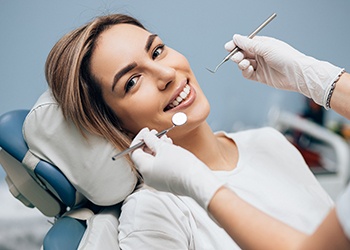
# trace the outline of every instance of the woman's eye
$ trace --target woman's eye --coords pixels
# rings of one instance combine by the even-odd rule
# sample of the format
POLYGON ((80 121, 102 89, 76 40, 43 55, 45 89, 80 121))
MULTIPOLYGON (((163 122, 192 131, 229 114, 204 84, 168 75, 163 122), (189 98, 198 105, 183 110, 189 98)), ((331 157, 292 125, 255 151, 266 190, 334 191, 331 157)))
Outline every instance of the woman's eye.
POLYGON ((125 85, 125 91, 126 93, 129 92, 130 89, 136 85, 137 81, 139 77, 140 76, 135 76, 137 77, 132 77, 125 85))
POLYGON ((163 44, 159 46, 154 50, 154 51, 152 55, 152 59, 155 59, 163 52, 164 48, 165 45, 163 44))

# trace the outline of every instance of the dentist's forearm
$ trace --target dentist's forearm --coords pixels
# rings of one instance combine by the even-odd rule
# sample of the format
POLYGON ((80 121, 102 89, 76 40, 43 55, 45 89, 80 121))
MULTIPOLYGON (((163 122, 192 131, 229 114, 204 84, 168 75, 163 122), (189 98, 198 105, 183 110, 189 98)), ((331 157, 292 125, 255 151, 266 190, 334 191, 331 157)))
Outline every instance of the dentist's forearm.
POLYGON ((243 200, 232 191, 227 188, 222 187, 215 195, 209 204, 208 210, 217 221, 226 231, 237 244, 243 249, 267 249, 271 250, 276 249, 280 250, 281 249, 298 249, 307 235, 304 234, 288 226, 257 209, 243 200))
POLYGON ((221 187, 216 193, 209 204, 208 209, 211 214, 236 243, 243 249, 249 249, 260 250, 265 249, 272 250, 276 249, 291 250, 306 250, 315 249, 319 250, 338 249, 350 249, 350 240, 346 237, 339 221, 334 207, 317 229, 312 235, 308 235, 296 230, 259 210, 243 200, 232 191, 225 187, 221 187))
POLYGON ((350 119, 350 74, 345 72, 339 79, 336 84, 336 86, 332 95, 330 105, 333 110, 339 114, 347 118, 348 119, 350 119))

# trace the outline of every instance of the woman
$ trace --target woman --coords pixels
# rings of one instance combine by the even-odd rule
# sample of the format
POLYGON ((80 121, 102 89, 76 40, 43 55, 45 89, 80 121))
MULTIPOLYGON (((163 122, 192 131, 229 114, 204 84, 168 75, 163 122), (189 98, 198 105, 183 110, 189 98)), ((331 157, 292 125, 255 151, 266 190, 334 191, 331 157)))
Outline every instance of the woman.
MULTIPOLYGON (((213 133, 206 121, 210 107, 185 57, 176 51, 164 45, 160 37, 147 31, 136 19, 123 15, 110 15, 98 18, 92 22, 66 35, 54 46, 47 60, 46 69, 47 80, 54 96, 61 107, 66 118, 73 121, 82 131, 86 130, 106 138, 119 149, 127 148, 131 140, 142 128, 147 127, 160 131, 171 126, 171 116, 180 111, 187 113, 188 120, 185 125, 172 130, 168 134, 175 144, 190 151, 217 175, 218 181, 202 184, 207 187, 203 195, 209 199, 224 182, 246 200, 252 203, 267 213, 302 231, 309 232, 313 231, 332 206, 332 202, 318 183, 295 148, 278 132, 270 128, 259 129, 235 134, 213 133)), ((193 199, 162 192, 143 186, 124 200, 120 218, 119 241, 121 249, 165 249, 234 249, 238 247, 225 231, 210 219, 205 209, 199 206, 193 199)))
MULTIPOLYGON (((208 210, 217 221, 243 249, 350 249, 350 243, 350 184, 337 201, 337 206, 331 210, 325 219, 315 232, 309 235, 300 232, 276 220, 247 203, 225 186, 221 186, 209 200, 202 195, 203 191, 200 183, 204 181, 208 183, 219 181, 214 175, 188 152, 169 143, 165 143, 146 130, 142 130, 135 139, 134 143, 143 140, 152 152, 152 155, 140 149, 136 150, 132 155, 147 184, 161 190, 192 197, 197 200, 200 204, 209 203, 208 210), (185 159, 181 165, 164 159, 170 155, 175 158, 185 159), (172 171, 176 165, 178 171, 172 171)), ((256 37, 252 40, 235 34, 233 41, 226 43, 227 50, 231 50, 236 45, 243 49, 231 59, 236 62, 246 78, 259 81, 283 89, 294 90, 314 99, 318 103, 328 109, 332 107, 337 112, 343 114, 346 118, 350 118, 350 102, 348 97, 350 92, 350 75, 343 70, 327 62, 321 61, 304 55, 287 44, 275 39, 267 37, 256 37)))

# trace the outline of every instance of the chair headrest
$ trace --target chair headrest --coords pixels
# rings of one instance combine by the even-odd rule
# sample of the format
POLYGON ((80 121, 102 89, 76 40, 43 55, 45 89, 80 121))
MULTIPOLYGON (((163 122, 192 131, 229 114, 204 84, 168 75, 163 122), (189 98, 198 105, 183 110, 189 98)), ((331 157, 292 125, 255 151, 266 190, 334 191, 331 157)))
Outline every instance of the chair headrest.
POLYGON ((24 140, 21 132, 24 119, 30 110, 17 110, 15 111, 8 112, 0 116, 0 146, 6 150, 10 154, 16 158, 21 163, 23 159, 28 149, 28 148, 24 140))
POLYGON ((87 198, 96 204, 104 206, 111 205, 121 202, 128 195, 133 191, 137 183, 137 179, 131 168, 129 162, 123 158, 114 161, 110 158, 118 152, 106 139, 89 133, 84 137, 73 123, 65 119, 61 109, 53 97, 51 91, 49 90, 43 93, 26 118, 23 127, 23 135, 31 152, 38 157, 55 165, 62 171, 76 189, 87 198))

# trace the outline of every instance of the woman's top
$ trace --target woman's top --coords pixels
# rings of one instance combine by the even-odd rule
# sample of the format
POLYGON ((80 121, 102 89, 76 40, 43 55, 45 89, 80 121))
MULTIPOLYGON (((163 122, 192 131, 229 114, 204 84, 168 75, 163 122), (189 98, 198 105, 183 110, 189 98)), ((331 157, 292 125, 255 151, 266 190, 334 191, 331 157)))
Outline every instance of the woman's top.
POLYGON ((338 198, 336 206, 336 210, 337 216, 344 231, 344 232, 349 240, 350 240, 350 184, 349 184, 346 189, 344 193, 338 198))
MULTIPOLYGON (((229 134, 220 132, 216 136, 226 136, 234 140, 238 148, 239 156, 237 167, 230 171, 213 171, 217 176, 225 181, 227 185, 242 198, 257 208, 297 229, 307 233, 313 232, 325 217, 333 205, 332 201, 311 172, 297 149, 289 143, 283 135, 270 127, 229 134)), ((209 217, 207 212, 192 199, 188 197, 178 196, 169 193, 157 191, 145 186, 126 198, 123 204, 119 228, 119 241, 121 249, 229 249, 240 249, 225 231, 221 228, 209 217)))

